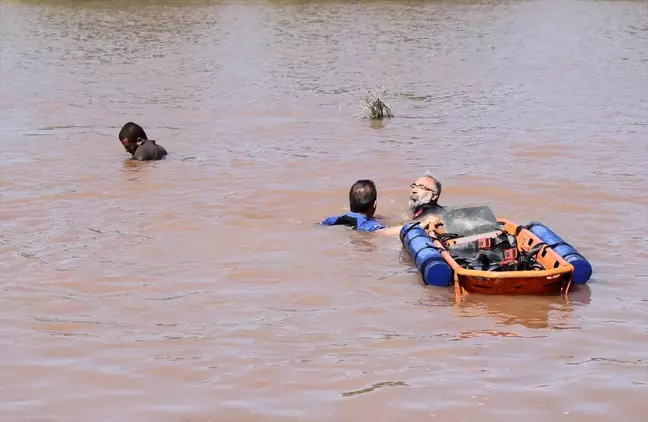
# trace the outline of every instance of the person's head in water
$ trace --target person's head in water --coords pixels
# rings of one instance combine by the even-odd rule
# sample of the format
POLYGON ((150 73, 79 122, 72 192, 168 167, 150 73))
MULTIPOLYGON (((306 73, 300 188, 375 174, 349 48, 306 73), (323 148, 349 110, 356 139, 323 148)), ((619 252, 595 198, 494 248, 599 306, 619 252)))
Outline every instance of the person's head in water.
POLYGON ((140 144, 144 141, 148 139, 147 136, 142 127, 132 122, 127 122, 123 127, 119 133, 119 137, 120 141, 128 153, 134 154, 140 144))
POLYGON ((408 206, 413 211, 421 206, 431 204, 437 204, 438 201, 441 194, 442 187, 440 182, 431 175, 424 175, 426 176, 419 177, 411 186, 410 196, 408 206))
POLYGON ((377 190, 374 182, 370 180, 359 180, 353 184, 349 192, 350 211, 352 212, 365 214, 370 218, 374 216, 377 204, 377 190))

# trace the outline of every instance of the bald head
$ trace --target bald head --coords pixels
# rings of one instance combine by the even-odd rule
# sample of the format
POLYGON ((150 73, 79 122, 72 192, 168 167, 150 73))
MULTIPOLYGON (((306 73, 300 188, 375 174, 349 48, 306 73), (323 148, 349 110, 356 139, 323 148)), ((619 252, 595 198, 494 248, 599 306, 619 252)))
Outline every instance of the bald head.
POLYGON ((418 178, 415 182, 416 185, 424 186, 427 189, 433 191, 440 196, 441 192, 441 183, 437 179, 430 175, 426 175, 418 178))
POLYGON ((420 177, 411 185, 411 189, 409 203, 409 207, 413 210, 425 204, 436 204, 440 196, 442 188, 441 184, 437 179, 430 175, 425 175, 420 177))

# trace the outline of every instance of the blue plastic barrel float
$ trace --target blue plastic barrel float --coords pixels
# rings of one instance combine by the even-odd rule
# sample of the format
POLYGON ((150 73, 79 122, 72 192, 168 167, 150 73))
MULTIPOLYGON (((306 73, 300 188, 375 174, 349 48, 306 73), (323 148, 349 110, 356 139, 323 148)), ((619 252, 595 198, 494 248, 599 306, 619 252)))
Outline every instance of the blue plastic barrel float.
POLYGON ((545 225, 535 220, 524 226, 533 233, 562 257, 566 261, 573 266, 574 270, 572 278, 572 282, 576 284, 585 284, 590 278, 592 274, 592 268, 590 263, 572 246, 566 242, 559 236, 545 225))
POLYGON ((435 286, 446 287, 452 283, 453 279, 453 273, 452 269, 439 252, 434 245, 432 239, 417 221, 416 223, 408 223, 402 227, 399 235, 403 245, 410 255, 426 284, 435 286))

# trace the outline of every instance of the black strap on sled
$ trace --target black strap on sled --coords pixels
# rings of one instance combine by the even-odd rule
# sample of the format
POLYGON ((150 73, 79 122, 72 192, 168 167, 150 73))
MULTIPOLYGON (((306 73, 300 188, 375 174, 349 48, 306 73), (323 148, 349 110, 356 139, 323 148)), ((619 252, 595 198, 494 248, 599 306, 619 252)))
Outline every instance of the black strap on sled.
POLYGON ((532 258, 535 258, 539 252, 544 248, 542 247, 549 247, 546 243, 542 242, 540 242, 530 249, 526 256, 528 256, 532 258))

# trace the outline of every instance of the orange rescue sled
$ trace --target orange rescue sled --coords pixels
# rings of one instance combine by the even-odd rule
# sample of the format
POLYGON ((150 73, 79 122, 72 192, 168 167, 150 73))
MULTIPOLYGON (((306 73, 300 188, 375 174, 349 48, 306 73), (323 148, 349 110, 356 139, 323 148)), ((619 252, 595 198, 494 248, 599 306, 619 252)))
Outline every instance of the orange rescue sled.
MULTIPOLYGON (((573 270, 572 265, 567 262, 557 253, 530 231, 506 219, 500 218, 497 222, 502 225, 502 232, 515 237, 515 246, 518 256, 528 255, 532 251, 535 260, 541 265, 542 269, 504 271, 489 271, 469 269, 460 265, 447 250, 441 251, 441 255, 453 270, 455 288, 459 294, 473 293, 492 294, 513 294, 538 295, 565 294, 570 290, 573 270)), ((453 246, 472 238, 483 243, 492 242, 497 233, 487 233, 480 235, 451 239, 447 241, 448 246, 453 246)), ((438 237, 444 233, 442 229, 434 229, 437 236, 433 243, 438 247, 443 247, 438 237)))
POLYGON ((418 223, 411 223, 403 227, 400 237, 427 285, 448 286, 453 284, 458 295, 477 293, 493 295, 549 295, 568 294, 572 285, 574 267, 541 239, 525 227, 503 218, 494 219, 494 215, 490 231, 477 230, 478 234, 461 235, 446 232, 447 227, 441 225, 426 232, 418 223), (496 254, 491 252, 502 239, 507 240, 506 246, 511 246, 504 249, 500 247, 496 254), (485 256, 491 253, 491 261, 485 256), (493 260, 492 256, 504 258, 493 260))

